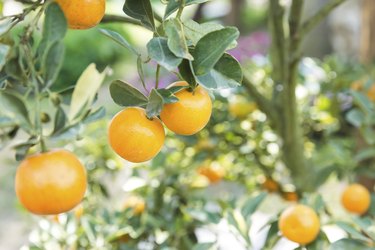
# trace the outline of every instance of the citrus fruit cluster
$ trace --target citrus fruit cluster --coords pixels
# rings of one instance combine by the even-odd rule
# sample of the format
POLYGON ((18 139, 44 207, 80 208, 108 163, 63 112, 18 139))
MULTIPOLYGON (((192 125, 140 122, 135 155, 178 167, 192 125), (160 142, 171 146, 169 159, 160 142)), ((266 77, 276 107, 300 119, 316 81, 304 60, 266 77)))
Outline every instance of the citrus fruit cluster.
MULTIPOLYGON (((179 135, 192 135, 203 129, 209 121, 212 111, 212 101, 207 91, 200 86, 192 90, 188 88, 179 91, 174 95, 178 98, 178 102, 164 105, 160 115, 160 119, 157 117, 147 117, 146 110, 139 107, 128 107, 116 114, 110 123, 109 128, 109 142, 113 150, 120 156, 126 160, 131 162, 138 163, 148 161, 157 155, 160 151, 164 143, 165 135, 163 124, 170 130, 179 135)), ((188 84, 182 81, 171 85, 173 86, 187 86, 188 84)))
MULTIPOLYGON (((292 241, 302 245, 310 243, 316 239, 320 231, 320 224, 319 217, 313 209, 305 205, 296 204, 283 211, 279 218, 278 225, 283 236, 292 241)), ((366 213, 370 206, 371 198, 369 191, 363 186, 359 184, 351 184, 344 191, 341 198, 342 205, 350 212, 360 215, 366 213)))
POLYGON ((104 17, 106 2, 105 0, 56 0, 63 12, 67 20, 69 28, 74 29, 88 29, 93 27, 97 25, 102 19, 104 17))

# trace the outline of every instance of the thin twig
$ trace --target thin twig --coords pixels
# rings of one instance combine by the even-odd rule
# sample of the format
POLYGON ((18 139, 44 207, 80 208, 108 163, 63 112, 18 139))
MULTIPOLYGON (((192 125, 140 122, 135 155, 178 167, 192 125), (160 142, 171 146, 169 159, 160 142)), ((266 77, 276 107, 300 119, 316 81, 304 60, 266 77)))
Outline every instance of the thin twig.
POLYGON ((313 29, 321 22, 337 7, 346 1, 347 0, 333 0, 324 7, 321 9, 314 15, 304 23, 302 27, 301 34, 302 37, 313 29))

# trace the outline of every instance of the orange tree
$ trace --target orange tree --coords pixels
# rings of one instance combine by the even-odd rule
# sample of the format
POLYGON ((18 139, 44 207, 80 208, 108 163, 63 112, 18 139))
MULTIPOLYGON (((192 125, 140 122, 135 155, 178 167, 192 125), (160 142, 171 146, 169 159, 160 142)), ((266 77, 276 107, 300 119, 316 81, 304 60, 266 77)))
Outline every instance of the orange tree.
MULTIPOLYGON (((28 7, 21 14, 1 18, 1 82, 0 103, 2 107, 0 115, 2 143, 12 140, 21 130, 30 136, 27 141, 15 146, 17 159, 24 160, 19 169, 20 175, 35 157, 29 155, 38 150, 37 157, 44 159, 37 167, 39 172, 47 169, 49 181, 53 184, 58 180, 59 171, 53 170, 55 165, 64 166, 65 157, 49 160, 50 148, 59 147, 57 142, 78 137, 81 126, 103 116, 103 109, 92 110, 92 106, 104 75, 96 71, 94 66, 90 66, 80 78, 72 94, 66 94, 67 90, 56 92, 51 89, 60 70, 64 48, 62 42, 68 26, 72 28, 89 28, 100 22, 122 22, 140 25, 152 32, 153 38, 147 43, 147 54, 143 54, 135 48, 123 37, 112 30, 104 29, 99 31, 136 55, 140 83, 137 88, 122 81, 114 81, 110 86, 111 96, 116 103, 125 108, 111 122, 109 132, 111 147, 124 159, 135 162, 144 162, 154 157, 163 149, 164 137, 163 124, 176 134, 187 135, 195 134, 205 127, 211 115, 211 101, 209 91, 238 86, 241 82, 258 107, 267 117, 268 121, 258 124, 278 137, 281 147, 281 154, 272 154, 265 162, 262 147, 253 152, 252 158, 243 157, 242 165, 254 160, 267 177, 263 184, 270 191, 280 191, 279 185, 272 178, 273 169, 268 167, 280 160, 290 173, 297 192, 281 191, 298 198, 307 192, 315 191, 326 175, 327 169, 318 169, 310 158, 306 157, 304 134, 300 127, 303 123, 296 96, 296 88, 299 81, 298 68, 302 57, 301 44, 306 34, 344 0, 333 0, 306 21, 302 21, 303 0, 292 0, 290 7, 277 0, 269 0, 270 32, 273 40, 269 67, 270 75, 257 85, 247 73, 244 80, 240 64, 225 51, 235 47, 239 33, 236 28, 181 19, 185 6, 207 2, 203 0, 162 1, 165 6, 165 13, 162 18, 153 9, 152 1, 146 0, 127 0, 122 9, 128 17, 108 15, 103 18, 105 2, 93 1, 92 5, 84 1, 60 1, 56 4, 50 1, 23 1, 28 7), (174 75, 184 84, 171 85, 167 88, 159 88, 160 73, 163 69, 174 75), (144 69, 151 61, 157 62, 154 85, 150 90, 145 84, 144 69), (44 12, 45 16, 42 35, 38 35, 38 23, 44 12), (26 17, 26 25, 17 33, 11 33, 14 27, 22 24, 26 17), (261 91, 271 85, 269 93, 261 91), (48 102, 52 103, 52 108, 47 107, 48 102), (71 95, 70 102, 65 99, 71 95)), ((193 157, 185 159, 194 149, 180 145, 180 147, 169 147, 152 161, 151 168, 159 164, 166 168, 155 172, 154 180, 138 191, 138 196, 154 197, 152 204, 148 205, 138 197, 130 199, 118 214, 104 207, 94 210, 87 210, 92 216, 75 215, 85 232, 74 244, 79 247, 92 248, 101 242, 104 247, 136 247, 147 243, 161 248, 171 246, 182 249, 192 249, 197 241, 193 231, 203 223, 217 223, 219 217, 225 217, 247 247, 251 246, 249 235, 251 216, 266 195, 262 194, 246 201, 219 202, 220 212, 205 211, 198 213, 204 206, 200 197, 195 198, 189 193, 198 183, 184 183, 176 164, 185 168, 195 164, 198 170, 193 172, 206 178, 205 184, 217 182, 226 175, 223 171, 212 166, 204 166, 202 170, 193 157), (130 226, 124 226, 124 218, 132 218, 126 222, 130 226), (239 213, 235 205, 239 205, 239 213)), ((328 243, 326 236, 320 230, 320 223, 316 213, 332 216, 319 195, 305 195, 301 202, 310 205, 316 212, 301 205, 291 207, 270 223, 266 247, 272 248, 279 230, 285 237, 310 249, 323 249, 328 243)), ((49 194, 32 183, 38 180, 17 177, 17 187, 26 187, 27 192, 19 194, 22 203, 29 194, 42 194, 32 202, 38 203, 38 209, 24 204, 30 211, 45 214, 66 212, 80 201, 82 193, 81 188, 71 200, 49 194), (49 208, 51 201, 61 203, 58 209, 49 208), (29 182, 30 186, 20 185, 20 181, 29 182)), ((334 244, 335 250, 344 247, 372 247, 374 237, 371 228, 371 217, 354 218, 354 223, 337 222, 353 239, 345 239, 334 244)), ((250 126, 246 122, 226 135, 227 142, 240 146, 242 137, 246 138, 250 126)), ((77 186, 84 187, 85 180, 66 177, 72 183, 55 192, 68 193, 77 186)), ((373 208, 369 208, 369 195, 362 188, 361 214, 368 210, 373 217, 373 208)), ((354 94, 359 105, 366 113, 371 105, 363 100, 363 96, 354 94)), ((354 202, 350 192, 343 197, 344 206, 353 212, 357 209, 345 204, 354 202)), ((197 146, 205 147, 210 154, 215 155, 216 148, 208 142, 197 146)), ((356 110, 346 117, 355 124, 360 111, 356 110)), ((238 156, 249 151, 245 146, 237 151, 238 156)), ((247 184, 245 175, 231 175, 234 180, 240 177, 247 184)), ((212 128, 214 133, 223 132, 221 127, 212 128)), ((211 248, 212 244, 202 244, 198 248, 211 248)), ((243 119, 244 115, 240 111, 238 119, 243 119)), ((38 242, 39 247, 43 249, 43 242, 38 242)), ((66 238, 62 246, 70 243, 66 238)), ((364 119, 365 126, 372 125, 364 119)), ((30 173, 37 173, 31 166, 30 173)), ((74 159, 74 165, 82 165, 74 159)), ((254 132, 251 138, 258 138, 254 132)), ((261 138, 257 143, 264 144, 261 138)), ((254 111, 254 105, 248 112, 254 111)), ((197 149, 198 155, 202 149, 197 149)))

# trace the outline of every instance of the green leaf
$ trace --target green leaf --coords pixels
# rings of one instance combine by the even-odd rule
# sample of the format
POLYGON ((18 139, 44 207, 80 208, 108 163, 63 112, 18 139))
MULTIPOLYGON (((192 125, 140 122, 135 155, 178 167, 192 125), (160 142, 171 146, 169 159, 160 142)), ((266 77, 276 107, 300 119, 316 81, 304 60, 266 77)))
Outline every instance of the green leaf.
POLYGON ((41 42, 38 49, 39 54, 43 58, 46 52, 49 51, 49 47, 56 42, 63 39, 67 31, 68 25, 67 27, 67 22, 63 13, 58 4, 53 2, 53 3, 49 4, 45 12, 45 17, 41 42))
MULTIPOLYGON (((217 23, 209 22, 200 24, 196 22, 190 19, 184 22, 183 22, 185 37, 195 46, 202 38, 203 37, 209 33, 220 30, 224 28, 226 28, 222 25, 217 23)), ((237 41, 233 41, 229 46, 228 49, 231 49, 236 47, 237 45, 237 41)))
POLYGON ((198 82, 202 85, 209 89, 216 89, 231 88, 239 86, 241 84, 243 77, 242 69, 241 66, 237 60, 228 54, 224 54, 224 55, 209 73, 204 75, 198 76, 196 77, 198 82))
POLYGON ((361 127, 365 119, 365 117, 363 113, 359 110, 355 108, 355 109, 350 110, 346 115, 346 120, 354 126, 358 128, 359 127, 361 127))
POLYGON ((8 19, 0 20, 0 36, 4 34, 9 31, 10 28, 12 28, 12 24, 13 22, 11 18, 6 18, 8 19))
POLYGON ((360 107, 358 108, 360 108, 367 113, 371 113, 372 105, 371 101, 364 95, 362 93, 354 91, 351 91, 351 93, 354 99, 354 103, 360 107))
POLYGON ((193 87, 197 85, 196 78, 196 77, 192 69, 192 65, 191 61, 184 59, 178 68, 179 70, 179 72, 182 77, 189 85, 193 87))
POLYGON ((13 147, 16 152, 16 161, 22 161, 26 156, 30 148, 36 145, 38 142, 35 137, 31 137, 27 142, 19 144, 13 147))
POLYGON ((87 117, 83 120, 83 123, 87 124, 98 120, 104 117, 106 113, 106 111, 104 107, 101 107, 96 110, 92 112, 89 113, 87 117))
POLYGON ((121 106, 126 107, 137 106, 144 107, 146 106, 148 102, 148 98, 141 93, 140 91, 128 84, 118 80, 111 83, 110 88, 110 92, 111 96, 115 103, 121 106))
POLYGON ((238 38, 239 32, 237 28, 232 27, 228 27, 220 30, 209 33, 200 39, 195 48, 193 52, 194 59, 193 64, 194 71, 197 76, 201 76, 209 73, 222 57, 230 44, 238 38))
POLYGON ((0 129, 2 129, 16 126, 17 124, 14 120, 8 117, 4 117, 0 116, 0 129))
POLYGON ((173 52, 175 56, 182 58, 189 59, 187 60, 192 60, 194 59, 190 53, 188 48, 184 34, 183 26, 181 22, 177 19, 171 19, 164 24, 165 28, 165 31, 168 37, 168 45, 169 49, 173 52))
POLYGON ((146 108, 147 117, 152 118, 159 115, 163 107, 164 103, 163 97, 160 95, 156 89, 152 89, 151 93, 149 97, 149 101, 146 108))
POLYGON ((71 101, 69 114, 68 116, 70 121, 78 117, 76 116, 85 112, 81 112, 85 108, 90 107, 93 102, 98 91, 102 84, 106 74, 106 71, 99 73, 96 68, 95 64, 90 64, 82 74, 79 79, 75 87, 75 89, 72 95, 72 99, 71 101))
MULTIPOLYGON (((169 16, 179 9, 180 5, 181 2, 177 0, 169 0, 164 16, 164 19, 168 18, 169 16)), ((210 0, 185 0, 185 6, 189 6, 190 5, 203 3, 208 1, 210 0)))
POLYGON ((244 218, 247 218, 253 214, 266 197, 267 195, 267 193, 263 192, 262 193, 258 195, 247 200, 241 210, 241 212, 244 218))
POLYGON ((160 89, 156 90, 163 99, 164 104, 167 104, 174 103, 178 102, 178 99, 174 94, 187 87, 181 86, 176 86, 178 87, 173 87, 166 89, 160 89))
POLYGON ((151 40, 147 45, 148 52, 149 56, 159 64, 165 68, 170 71, 172 71, 177 68, 177 67, 182 61, 182 59, 175 56, 171 51, 168 46, 168 42, 166 38, 157 37, 152 39, 151 40))
POLYGON ((0 70, 2 69, 6 62, 7 56, 10 50, 10 46, 4 44, 0 44, 0 70))
POLYGON ((52 134, 55 134, 62 130, 65 126, 67 119, 66 115, 64 111, 61 107, 58 107, 56 113, 55 112, 54 125, 54 129, 52 134))
POLYGON ((367 127, 361 127, 360 130, 361 133, 366 142, 370 145, 371 145, 375 144, 375 135, 372 127, 365 126, 367 127))
POLYGON ((146 89, 146 84, 144 79, 145 79, 143 67, 143 64, 141 56, 138 56, 137 61, 137 68, 138 74, 140 78, 143 88, 146 89))
POLYGON ((274 246, 279 239, 281 237, 278 235, 279 229, 278 224, 278 220, 274 220, 269 223, 269 228, 267 234, 267 236, 265 242, 265 247, 267 247, 267 249, 273 249, 274 246))
POLYGON ((152 31, 155 31, 155 27, 153 11, 152 6, 150 0, 126 0, 126 1, 123 8, 124 13, 128 15, 129 16, 141 21, 144 26, 152 31))
POLYGON ((362 150, 361 151, 357 153, 354 157, 354 159, 356 162, 360 162, 368 159, 373 158, 375 157, 375 148, 370 148, 362 150))
POLYGON ((43 69, 43 77, 47 86, 51 85, 56 79, 59 73, 63 63, 64 54, 65 50, 65 47, 62 41, 57 41, 51 45, 46 53, 45 57, 44 57, 42 69, 43 69))
POLYGON ((212 250, 216 248, 214 248, 215 244, 216 243, 198 243, 200 244, 196 244, 193 248, 192 250, 212 250))
POLYGON ((336 225, 341 228, 341 229, 345 231, 354 238, 358 239, 359 240, 363 240, 365 241, 369 239, 367 238, 360 233, 357 229, 350 224, 345 222, 338 221, 337 223, 336 221, 336 225))
POLYGON ((129 50, 133 53, 138 56, 140 56, 140 54, 125 38, 117 32, 106 29, 101 29, 103 28, 99 29, 100 32, 114 41, 123 47, 129 50))
POLYGON ((29 113, 24 100, 23 99, 23 98, 13 94, 5 92, 0 92, 0 109, 4 115, 12 119, 19 125, 27 131, 31 130, 30 129, 31 121, 30 123, 29 113))
POLYGON ((367 247, 363 242, 357 240, 351 239, 342 239, 340 240, 335 242, 330 246, 329 250, 373 250, 375 249, 371 247, 367 247))

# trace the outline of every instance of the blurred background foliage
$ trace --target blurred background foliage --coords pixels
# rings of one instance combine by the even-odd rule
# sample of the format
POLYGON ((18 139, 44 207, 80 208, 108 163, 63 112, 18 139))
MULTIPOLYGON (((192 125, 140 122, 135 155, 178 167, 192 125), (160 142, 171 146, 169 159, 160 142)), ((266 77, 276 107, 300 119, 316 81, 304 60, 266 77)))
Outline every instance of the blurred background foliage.
MULTIPOLYGON (((374 222, 375 204, 370 210, 368 216, 360 218, 348 215, 340 206, 337 197, 344 183, 359 180, 372 189, 375 177, 375 81, 374 64, 363 65, 356 60, 348 60, 336 55, 329 55, 319 58, 312 57, 304 58, 299 68, 298 102, 303 113, 303 128, 305 139, 305 151, 312 164, 320 174, 315 182, 317 192, 309 195, 296 193, 288 171, 280 160, 280 142, 271 129, 266 116, 257 107, 245 87, 213 93, 215 98, 213 116, 207 128, 196 136, 184 137, 169 134, 165 149, 151 162, 139 165, 130 165, 116 157, 108 146, 106 133, 108 120, 119 108, 111 104, 106 86, 99 95, 99 102, 107 107, 107 117, 84 128, 80 142, 61 145, 75 152, 87 166, 90 188, 82 205, 70 213, 50 218, 33 217, 27 221, 33 233, 23 239, 17 236, 16 246, 24 245, 23 249, 197 249, 293 249, 297 246, 290 243, 277 247, 280 237, 275 229, 275 216, 286 206, 299 200, 312 206, 323 215, 323 223, 328 229, 320 237, 315 249, 326 249, 328 243, 342 234, 363 242, 372 242, 375 238, 374 222), (369 237, 354 233, 363 230, 369 237), (336 230, 329 230, 334 223, 336 230)), ((200 21, 212 21, 238 26, 242 35, 237 48, 230 52, 242 63, 246 75, 250 77, 260 91, 268 96, 272 95, 268 50, 270 39, 267 33, 267 0, 215 0, 196 8, 189 8, 186 15, 200 21)), ((116 78, 125 79, 136 85, 140 84, 137 78, 135 58, 102 35, 95 29, 85 31, 69 31, 65 39, 66 55, 60 76, 54 89, 61 90, 74 85, 83 70, 93 61, 101 71, 108 66, 114 71, 108 80, 116 78)), ((1 205, 1 218, 8 213, 18 214, 11 219, 24 220, 27 216, 11 194, 13 190, 10 176, 14 176, 14 170, 7 167, 13 164, 5 152, 1 157, 2 167, 0 172, 1 196, 13 206, 1 205), (17 212, 11 210, 17 206, 17 212)), ((117 31, 138 47, 142 48, 150 34, 130 25, 116 24, 103 24, 108 28, 117 31)), ((108 1, 108 13, 118 14, 122 1, 108 1)), ((153 81, 155 67, 151 65, 145 71, 149 81, 153 81)), ((171 76, 163 74, 161 84, 167 85, 173 81, 171 76)), ((154 0, 155 8, 161 11, 162 5, 159 0, 154 0)), ((10 11, 10 1, 6 0, 3 11, 10 11)), ((344 249, 341 242, 329 249, 344 249)), ((0 226, 1 238, 6 227, 0 226)))

